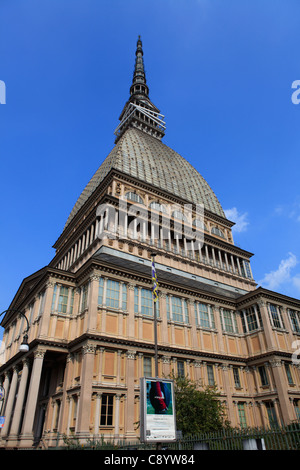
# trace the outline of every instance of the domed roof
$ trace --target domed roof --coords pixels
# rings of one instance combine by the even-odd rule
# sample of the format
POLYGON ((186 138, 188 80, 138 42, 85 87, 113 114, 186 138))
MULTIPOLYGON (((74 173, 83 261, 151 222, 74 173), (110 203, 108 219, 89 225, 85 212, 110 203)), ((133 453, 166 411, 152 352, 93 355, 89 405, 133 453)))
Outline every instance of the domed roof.
POLYGON ((191 164, 176 152, 154 137, 138 129, 130 127, 124 133, 117 142, 115 146, 101 165, 83 191, 70 214, 65 227, 69 224, 74 217, 90 196, 100 184, 111 169, 116 169, 141 181, 152 185, 162 190, 175 195, 190 203, 199 204, 203 204, 205 209, 220 216, 225 217, 224 212, 216 196, 206 181, 191 164))

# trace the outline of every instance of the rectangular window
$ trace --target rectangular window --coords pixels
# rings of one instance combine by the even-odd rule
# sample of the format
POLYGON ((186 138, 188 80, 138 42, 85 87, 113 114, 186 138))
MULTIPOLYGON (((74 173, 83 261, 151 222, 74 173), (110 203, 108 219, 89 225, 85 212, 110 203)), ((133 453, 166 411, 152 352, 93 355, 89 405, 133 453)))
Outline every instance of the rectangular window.
POLYGON ((98 305, 103 305, 104 286, 104 279, 102 278, 100 278, 99 281, 98 299, 98 305))
POLYGON ((267 411, 270 427, 276 427, 278 426, 278 422, 274 405, 272 402, 266 402, 265 404, 267 411))
POLYGON ((68 301, 69 290, 67 287, 63 287, 61 286, 60 288, 58 304, 58 312, 63 313, 67 313, 67 309, 68 301))
POLYGON ((56 298, 57 290, 57 286, 55 283, 53 291, 52 304, 51 309, 53 312, 55 308, 56 298))
POLYGON ((103 394, 102 397, 101 410, 100 425, 103 426, 112 426, 113 422, 113 395, 103 394))
POLYGON ((173 296, 166 296, 167 315, 167 319, 170 320, 177 322, 184 323, 184 322, 188 324, 189 322, 188 308, 186 300, 173 296))
POLYGON ((123 310, 127 310, 127 285, 124 283, 112 280, 100 278, 99 282, 98 299, 98 305, 104 305, 111 308, 117 309, 121 308, 123 310), (106 297, 104 293, 106 289, 106 297))
POLYGON ((143 362, 144 376, 147 377, 152 377, 152 358, 150 357, 145 357, 143 358, 143 362))
POLYGON ((88 283, 86 283, 82 288, 81 308, 81 311, 85 310, 87 307, 88 289, 88 283))
POLYGON ((222 322, 223 327, 224 331, 233 333, 238 332, 236 318, 234 313, 230 311, 225 309, 221 309, 221 316, 223 321, 222 322))
POLYGON ((40 315, 44 312, 45 300, 45 291, 43 291, 40 295, 40 301, 39 310, 38 314, 40 315))
POLYGON ((245 310, 246 314, 246 318, 248 329, 248 331, 252 331, 258 329, 258 325, 255 311, 253 306, 252 306, 245 310))
POLYGON ((107 280, 106 302, 106 306, 113 308, 119 308, 119 297, 120 289, 119 282, 111 280, 107 280))
POLYGON ((233 373, 235 386, 237 388, 241 388, 241 386, 239 372, 238 368, 234 367, 233 369, 233 373))
MULTIPOLYGON (((74 293, 74 289, 70 287, 63 286, 59 286, 55 285, 54 287, 52 303, 52 311, 60 313, 72 313, 73 311, 74 293)), ((86 308, 86 299, 81 298, 84 302, 85 307, 82 309, 86 308)), ((86 290, 88 285, 86 284, 86 290)), ((85 289, 85 286, 82 288, 85 289)))
POLYGON ((243 428, 247 427, 247 423, 245 409, 245 403, 238 403, 238 413, 240 425, 243 428))
POLYGON ((196 325, 206 328, 215 328, 215 325, 213 313, 208 305, 196 302, 194 305, 195 311, 196 325))
POLYGON ((252 273, 251 275, 250 265, 249 261, 244 260, 244 263, 246 275, 249 279, 252 279, 252 273))
POLYGON ((294 404, 294 408, 296 416, 296 419, 299 420, 300 420, 300 401, 299 399, 295 399, 293 403, 294 404))
POLYGON ((207 367, 208 382, 209 386, 214 386, 215 384, 214 373, 213 366, 208 364, 207 367))
POLYGON ((292 328, 294 332, 299 333, 300 333, 300 319, 299 312, 298 312, 294 310, 289 310, 289 315, 292 328))
POLYGON ((178 377, 183 377, 185 376, 184 369, 184 361, 177 361, 177 373, 178 377))
POLYGON ((172 317, 173 321, 179 322, 183 322, 183 315, 181 299, 177 297, 172 297, 171 300, 172 313, 172 317))
POLYGON ((291 372, 290 365, 289 363, 285 363, 284 366, 285 364, 285 369, 287 377, 288 383, 291 384, 289 385, 294 384, 291 372))
POLYGON ((271 315, 272 323, 274 327, 278 328, 282 328, 279 315, 277 308, 277 306, 272 304, 269 304, 269 307, 271 315))
POLYGON ((260 375, 261 383, 262 386, 268 386, 269 384, 269 383, 265 367, 263 366, 259 366, 258 369, 260 375))
MULTIPOLYGON (((154 309, 153 294, 152 290, 148 289, 135 287, 134 292, 134 311, 136 314, 140 314, 148 316, 154 316, 154 309)), ((158 318, 159 316, 159 299, 156 303, 156 314, 158 318)))
POLYGON ((127 285, 125 283, 121 283, 122 295, 122 310, 127 310, 127 285))

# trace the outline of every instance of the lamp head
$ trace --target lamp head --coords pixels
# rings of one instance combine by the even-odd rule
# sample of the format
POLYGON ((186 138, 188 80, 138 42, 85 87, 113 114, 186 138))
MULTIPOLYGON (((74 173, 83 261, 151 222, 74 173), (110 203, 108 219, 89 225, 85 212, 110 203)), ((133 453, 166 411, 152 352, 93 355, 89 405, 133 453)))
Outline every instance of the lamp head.
POLYGON ((28 340, 28 336, 25 334, 23 338, 23 340, 19 348, 19 351, 22 352, 28 352, 29 350, 28 340))

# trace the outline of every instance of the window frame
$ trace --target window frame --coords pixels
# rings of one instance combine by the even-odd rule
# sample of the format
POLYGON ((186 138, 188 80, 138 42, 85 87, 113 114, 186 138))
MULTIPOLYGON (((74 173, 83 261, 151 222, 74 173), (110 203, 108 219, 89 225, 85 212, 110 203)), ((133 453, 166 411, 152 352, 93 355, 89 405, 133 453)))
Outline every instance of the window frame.
POLYGON ((179 297, 172 295, 167 294, 166 297, 167 320, 184 325, 189 325, 189 317, 188 304, 186 298, 179 297))
POLYGON ((101 427, 110 427, 114 425, 114 396, 113 394, 103 393, 101 398, 100 419, 100 423, 99 423, 101 427))
POLYGON ((262 366, 258 366, 258 370, 260 378, 262 388, 263 387, 268 387, 269 385, 269 379, 266 368, 264 365, 260 365, 262 366))
POLYGON ((208 385, 213 387, 214 386, 216 385, 215 379, 214 368, 213 364, 207 364, 206 367, 207 373, 208 385))

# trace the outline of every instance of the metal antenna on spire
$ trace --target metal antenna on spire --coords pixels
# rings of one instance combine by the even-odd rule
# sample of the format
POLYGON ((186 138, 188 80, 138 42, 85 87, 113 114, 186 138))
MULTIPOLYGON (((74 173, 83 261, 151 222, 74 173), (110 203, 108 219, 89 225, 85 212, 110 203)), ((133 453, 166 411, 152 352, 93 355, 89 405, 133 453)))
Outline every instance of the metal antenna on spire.
POLYGON ((147 84, 143 58, 143 51, 141 37, 139 34, 136 49, 136 57, 132 83, 130 89, 130 97, 124 107, 119 119, 120 123, 115 130, 116 139, 116 143, 123 133, 130 127, 134 127, 160 140, 164 135, 166 127, 163 120, 164 116, 160 112, 158 108, 149 100, 149 89, 147 84))

